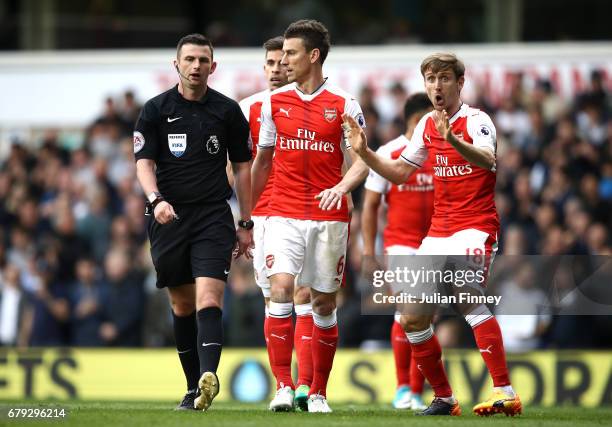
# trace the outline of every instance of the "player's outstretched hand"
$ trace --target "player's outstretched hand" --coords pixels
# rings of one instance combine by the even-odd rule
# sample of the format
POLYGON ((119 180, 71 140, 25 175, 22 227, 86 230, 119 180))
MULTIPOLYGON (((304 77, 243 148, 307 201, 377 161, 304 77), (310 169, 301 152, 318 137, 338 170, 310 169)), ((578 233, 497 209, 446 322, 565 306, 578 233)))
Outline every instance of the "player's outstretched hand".
POLYGON ((433 115, 435 126, 438 132, 445 140, 449 140, 451 136, 451 126, 450 126, 448 114, 446 110, 441 110, 443 111, 435 110, 433 115))
POLYGON ((236 230, 237 240, 236 247, 233 252, 233 255, 235 259, 243 255, 248 259, 252 259, 252 253, 251 248, 255 247, 254 246, 253 239, 253 230, 248 230, 244 228, 240 227, 236 230))
POLYGON ((326 189, 320 192, 314 199, 321 201, 319 203, 319 208, 325 211, 332 210, 335 206, 335 209, 340 209, 342 205, 342 201, 345 193, 333 187, 332 188, 326 189))
POLYGON ((363 130, 355 120, 355 119, 346 113, 342 115, 343 123, 342 125, 345 137, 352 148, 354 152, 360 155, 365 153, 367 149, 367 138, 363 130))
POLYGON ((154 216, 156 221, 161 224, 166 224, 174 220, 178 220, 179 218, 175 212, 172 205, 165 201, 160 201, 156 206, 154 210, 154 216))

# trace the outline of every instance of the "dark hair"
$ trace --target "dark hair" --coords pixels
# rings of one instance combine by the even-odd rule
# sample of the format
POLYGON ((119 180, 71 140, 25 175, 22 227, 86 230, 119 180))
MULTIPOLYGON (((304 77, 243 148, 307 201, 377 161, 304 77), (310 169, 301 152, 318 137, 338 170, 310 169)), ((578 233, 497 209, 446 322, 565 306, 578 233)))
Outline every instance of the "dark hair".
POLYGON ((422 92, 411 95, 406 101, 404 107, 404 120, 407 122, 413 114, 417 113, 424 110, 428 111, 432 109, 432 104, 430 100, 426 94, 422 92))
POLYGON ((265 42, 264 41, 263 47, 266 51, 266 53, 270 51, 273 51, 282 50, 283 46, 284 39, 283 36, 278 36, 273 38, 269 39, 265 42))
POLYGON ((211 42, 208 38, 201 34, 197 33, 193 33, 185 36, 180 39, 177 45, 177 58, 180 58, 180 53, 182 46, 186 44, 190 44, 202 46, 208 46, 211 51, 211 60, 213 55, 213 47, 211 42))
POLYGON ((465 66, 462 61, 458 59, 456 55, 451 53, 434 53, 423 60, 421 67, 421 73, 423 77, 428 70, 431 70, 434 74, 444 70, 451 69, 454 73, 457 79, 465 74, 465 66))
POLYGON ((323 64, 329 52, 331 43, 329 33, 326 27, 318 21, 314 20, 299 20, 289 25, 284 34, 284 39, 295 38, 301 38, 307 51, 309 52, 316 48, 320 53, 321 64, 323 64))

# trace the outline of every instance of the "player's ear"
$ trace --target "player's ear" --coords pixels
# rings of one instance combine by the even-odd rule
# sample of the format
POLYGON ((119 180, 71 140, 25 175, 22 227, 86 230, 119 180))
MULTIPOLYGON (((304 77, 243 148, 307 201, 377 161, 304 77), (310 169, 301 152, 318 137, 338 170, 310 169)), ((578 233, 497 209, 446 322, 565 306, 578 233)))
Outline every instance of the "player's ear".
POLYGON ((464 76, 460 76, 458 79, 458 87, 460 93, 462 89, 465 82, 465 78, 464 76))
POLYGON ((317 48, 315 48, 311 50, 310 55, 310 61, 313 65, 320 57, 320 50, 317 48))
POLYGON ((214 74, 212 73, 216 70, 217 64, 214 60, 211 65, 209 75, 214 74))

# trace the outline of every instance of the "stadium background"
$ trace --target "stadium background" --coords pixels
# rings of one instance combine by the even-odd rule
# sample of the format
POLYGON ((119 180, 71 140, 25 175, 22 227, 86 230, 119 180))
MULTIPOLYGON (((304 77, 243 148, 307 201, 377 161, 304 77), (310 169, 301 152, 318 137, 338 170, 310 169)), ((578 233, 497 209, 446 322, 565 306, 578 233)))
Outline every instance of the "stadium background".
MULTIPOLYGON (((184 391, 178 361, 172 346, 171 318, 165 295, 155 290, 144 229, 143 199, 134 176, 131 129, 142 102, 177 82, 170 63, 179 36, 197 30, 211 36, 220 66, 210 85, 238 99, 263 88, 261 42, 278 34, 294 19, 310 17, 322 20, 331 29, 333 47, 325 67, 330 78, 358 96, 367 119, 369 142, 374 148, 402 132, 400 113, 405 96, 421 88, 418 66, 425 54, 445 48, 464 57, 468 70, 465 100, 492 113, 499 135, 497 204, 502 222, 501 254, 602 255, 611 254, 612 134, 610 90, 612 86, 612 35, 605 19, 612 11, 608 1, 398 1, 325 1, 199 2, 152 3, 143 1, 0 1, 0 184, 0 399, 38 398, 131 399, 135 397, 174 400, 184 391), (92 288, 82 284, 86 276, 94 276, 92 288), (164 372, 153 381, 148 374, 153 370, 164 372), (118 392, 117 383, 129 383, 118 392)), ((536 318, 514 317, 529 333, 508 336, 512 373, 525 402, 546 405, 562 403, 593 406, 612 403, 612 316, 553 316, 544 313, 536 318)), ((395 385, 388 342, 390 316, 361 316, 360 289, 368 284, 360 277, 359 194, 348 258, 348 286, 342 296, 339 317, 341 348, 332 376, 331 395, 358 402, 389 402, 395 385)), ((225 348, 221 363, 222 399, 265 400, 271 391, 261 329, 263 313, 261 296, 246 262, 233 265, 224 307, 225 348)), ((483 365, 462 319, 440 318, 437 326, 452 380, 465 400, 477 400, 489 388, 483 365)), ((547 296, 528 283, 515 286, 535 301, 544 301, 547 296)))

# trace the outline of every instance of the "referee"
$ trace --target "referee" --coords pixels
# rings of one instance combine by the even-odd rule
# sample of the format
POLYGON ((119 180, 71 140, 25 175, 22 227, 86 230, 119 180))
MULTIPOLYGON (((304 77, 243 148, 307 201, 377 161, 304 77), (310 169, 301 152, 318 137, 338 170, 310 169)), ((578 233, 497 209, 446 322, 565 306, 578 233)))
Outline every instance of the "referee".
POLYGON ((224 288, 230 268, 232 252, 236 246, 235 256, 247 255, 252 242, 252 232, 250 186, 250 151, 248 146, 249 126, 236 102, 207 86, 208 77, 216 68, 211 41, 199 33, 182 37, 177 46, 177 58, 173 62, 180 80, 177 86, 149 100, 144 106, 134 131, 134 149, 138 179, 147 198, 150 217, 148 228, 152 257, 157 273, 157 288, 168 288, 173 315, 174 332, 178 354, 187 382, 187 393, 177 408, 207 410, 220 388, 216 374, 222 347, 222 304, 224 288), (227 157, 231 160, 241 217, 237 230, 227 200, 233 195, 226 173, 227 157))

